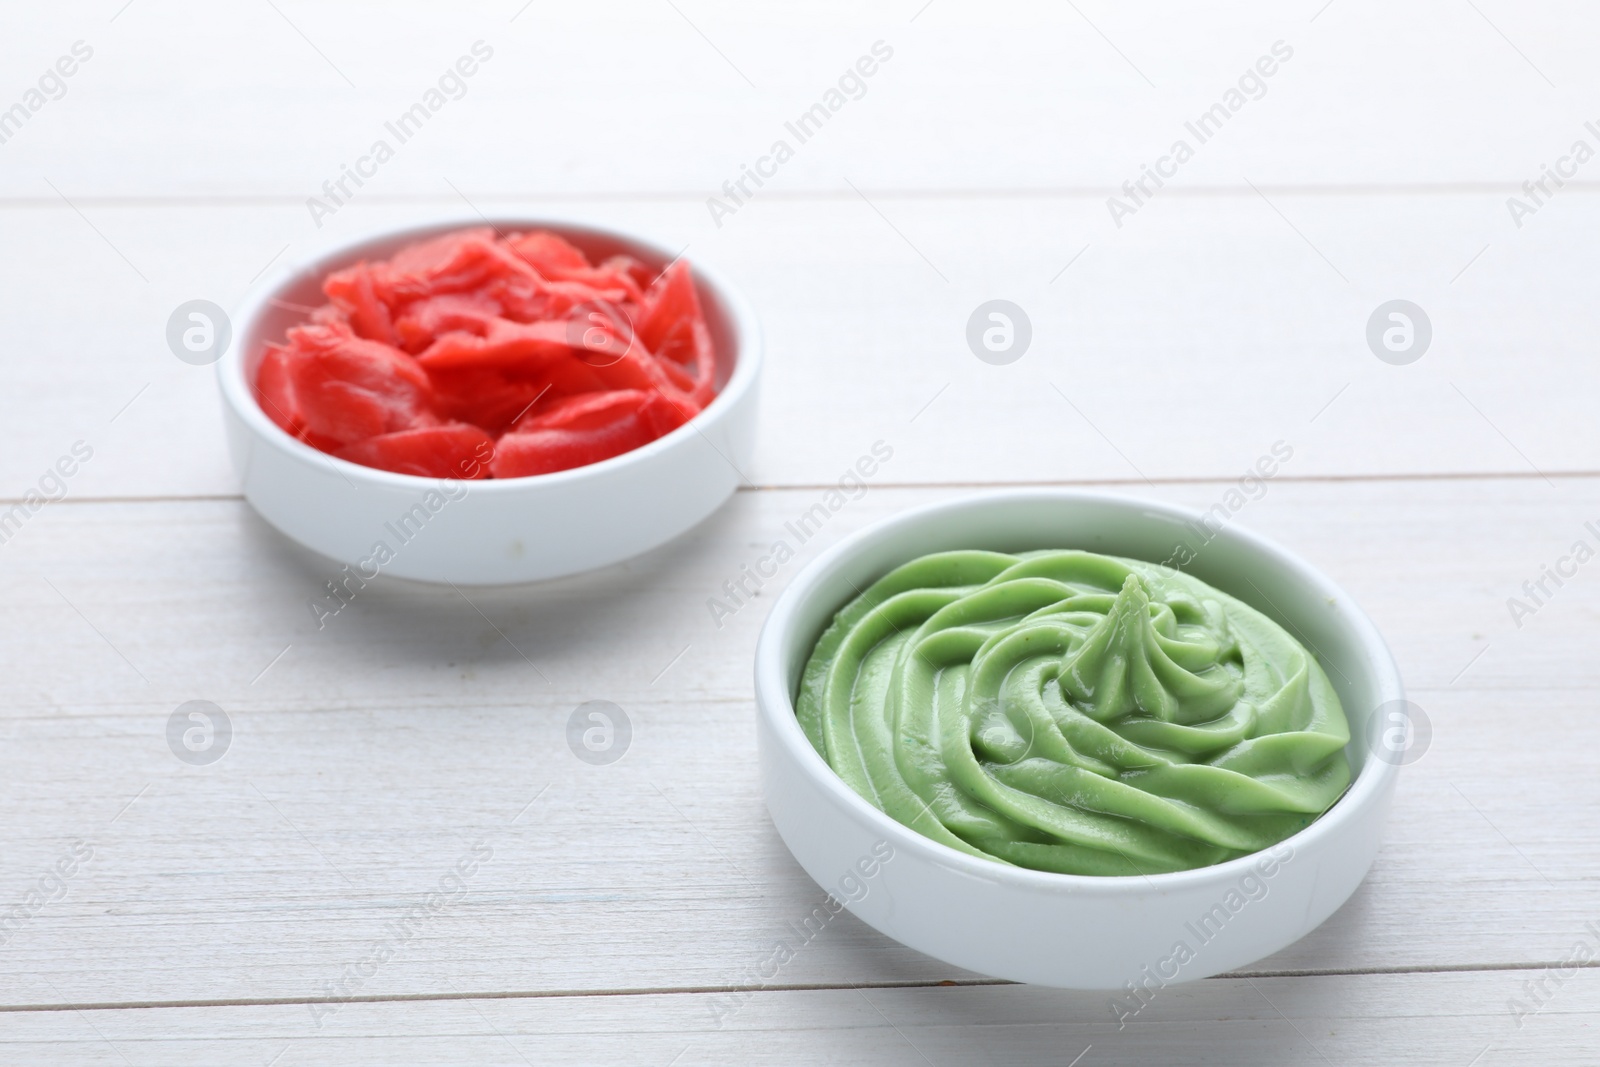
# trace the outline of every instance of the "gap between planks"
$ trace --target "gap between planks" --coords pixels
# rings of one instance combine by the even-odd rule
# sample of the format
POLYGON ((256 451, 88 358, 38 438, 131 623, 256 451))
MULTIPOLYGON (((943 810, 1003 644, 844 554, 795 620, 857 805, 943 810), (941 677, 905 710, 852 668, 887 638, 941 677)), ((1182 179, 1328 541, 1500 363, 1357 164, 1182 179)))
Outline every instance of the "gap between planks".
MULTIPOLYGON (((1526 481, 1548 479, 1580 480, 1600 477, 1600 470, 1563 471, 1445 472, 1307 475, 1301 476, 1279 475, 1272 480, 1277 484, 1367 483, 1495 480, 1526 481)), ((955 489, 1063 488, 1112 486, 1232 484, 1237 479, 1221 476, 1168 476, 1142 480, 1121 478, 1066 480, 1047 480, 940 482, 877 482, 872 484, 872 489, 905 491, 955 489)), ((245 501, 243 494, 198 494, 191 496, 166 494, 149 496, 99 496, 69 497, 47 502, 51 505, 68 504, 86 505, 219 502, 245 501)), ((736 492, 825 491, 836 487, 835 483, 794 483, 790 484, 737 485, 736 492)), ((0 506, 23 503, 20 497, 0 496, 0 506)))
MULTIPOLYGON (((354 996, 346 998, 314 997, 238 998, 10 1005, 0 1005, 0 1014, 78 1011, 140 1010, 313 1005, 330 1003, 351 1004, 595 998, 826 991, 1001 987, 1023 984, 1001 979, 959 979, 867 982, 844 984, 820 982, 816 983, 619 988, 615 989, 524 991, 480 991, 354 996)), ((1554 967, 1600 970, 1600 959, 1581 963, 1561 960, 1540 962, 1381 967, 1352 969, 1313 969, 1274 971, 1236 971, 1210 976, 1200 981, 1243 981, 1266 979, 1425 975, 1451 973, 1486 973, 1548 970, 1554 967)))
MULTIPOLYGON (((1467 182, 1262 184, 1256 187, 1224 185, 1171 186, 1163 195, 1176 199, 1253 198, 1265 193, 1270 195, 1330 197, 1369 196, 1503 195, 1508 185, 1504 182, 1471 181, 1467 182)), ((872 188, 874 200, 1013 200, 1092 199, 1122 194, 1121 187, 1087 185, 1077 186, 1014 188, 872 188)), ((172 208, 251 206, 304 207, 304 197, 289 194, 249 193, 184 196, 154 196, 84 195, 73 198, 76 205, 113 208, 134 207, 172 208)), ((528 203, 534 201, 590 202, 703 202, 705 189, 593 191, 559 190, 473 193, 474 202, 528 203)), ((860 195, 855 189, 810 189, 763 191, 764 200, 799 202, 855 201, 860 195)), ((371 204, 459 204, 459 198, 429 193, 393 194, 367 193, 362 201, 371 204)), ((42 209, 69 210, 58 197, 0 196, 0 210, 42 209)), ((1600 193, 1600 181, 1569 181, 1561 188, 1580 194, 1600 193)))

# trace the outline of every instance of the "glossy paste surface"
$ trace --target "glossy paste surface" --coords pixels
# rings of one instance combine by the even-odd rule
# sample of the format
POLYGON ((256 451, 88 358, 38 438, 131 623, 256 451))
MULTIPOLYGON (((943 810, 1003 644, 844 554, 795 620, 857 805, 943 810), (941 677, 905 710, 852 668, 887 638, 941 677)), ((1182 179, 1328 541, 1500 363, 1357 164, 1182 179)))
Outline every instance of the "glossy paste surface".
POLYGON ((802 677, 796 714, 811 743, 852 789, 904 825, 959 850, 1031 869, 1090 875, 1150 874, 1207 866, 1260 850, 1299 831, 1328 809, 1349 786, 1348 725, 1337 696, 1317 660, 1281 626, 1242 602, 1170 567, 1065 549, 1018 554, 963 550, 924 556, 893 570, 844 607, 817 643, 802 677))

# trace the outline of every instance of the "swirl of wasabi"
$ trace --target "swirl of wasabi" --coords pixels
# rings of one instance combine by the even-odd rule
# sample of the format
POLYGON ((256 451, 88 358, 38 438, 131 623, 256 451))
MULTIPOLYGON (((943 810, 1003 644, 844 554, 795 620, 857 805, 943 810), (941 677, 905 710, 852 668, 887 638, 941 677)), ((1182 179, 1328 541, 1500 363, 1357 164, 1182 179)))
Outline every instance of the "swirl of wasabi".
POLYGON ((1037 870, 1086 875, 1146 875, 1208 866, 1261 850, 1308 826, 1338 799, 1349 785, 1348 723, 1338 698, 1316 658, 1278 624, 1240 601, 1167 566, 1080 551, 1010 553, 955 551, 923 556, 892 571, 839 611, 806 664, 795 710, 811 744, 851 788, 900 823, 962 852, 1037 870))

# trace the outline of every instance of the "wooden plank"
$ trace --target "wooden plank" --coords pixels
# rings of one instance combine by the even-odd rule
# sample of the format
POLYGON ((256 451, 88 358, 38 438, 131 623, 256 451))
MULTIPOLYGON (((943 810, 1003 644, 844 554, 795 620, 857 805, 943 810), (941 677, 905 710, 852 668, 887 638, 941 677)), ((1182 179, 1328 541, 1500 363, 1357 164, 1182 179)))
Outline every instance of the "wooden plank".
POLYGON ((356 159, 478 39, 495 50, 490 60, 403 145, 370 184, 384 195, 437 193, 439 173, 475 174, 486 191, 528 194, 675 192, 697 205, 786 135, 798 151, 771 182, 775 189, 949 189, 1119 188, 1185 137, 1197 151, 1174 185, 1490 183, 1501 198, 1566 152, 1593 116, 1580 107, 1600 86, 1585 49, 1594 12, 1574 0, 1521 8, 1501 0, 1466 6, 1434 0, 1394 12, 1363 4, 1281 6, 1263 2, 1201 7, 1167 0, 1131 13, 1103 1, 1064 7, 1031 2, 853 5, 836 1, 756 13, 728 0, 698 0, 673 6, 630 0, 561 11, 511 0, 440 8, 415 0, 370 13, 294 2, 192 11, 163 4, 58 6, 6 13, 7 106, 79 38, 96 52, 8 144, 0 196, 53 198, 46 177, 71 195, 170 196, 273 195, 299 204, 356 159), (802 144, 783 127, 817 102, 880 39, 895 52, 858 99, 844 99, 822 134, 802 144), (1248 81, 1224 127, 1203 144, 1184 125, 1219 103, 1279 40, 1293 53, 1259 89, 1248 81))
POLYGON ((358 1048, 362 1063, 470 1062, 491 1067, 531 1064, 761 1064, 918 1065, 953 1063, 1127 1065, 1176 1062, 1244 1067, 1312 1064, 1387 1065, 1399 1062, 1582 1065, 1593 1063, 1593 1028, 1600 1011, 1600 975, 1581 968, 1561 980, 1540 971, 1211 980, 1163 990, 1120 1030, 1106 998, 1020 986, 808 991, 523 999, 487 999, 371 1004, 295 1005, 143 1010, 8 1013, 0 1048, 13 1062, 138 1063, 341 1064, 358 1048), (1517 1024, 1507 1002, 1526 997, 1524 985, 1543 981, 1546 1008, 1517 1024))
MULTIPOLYGON (((458 903, 421 928, 362 991, 373 994, 521 991, 718 987, 737 983, 792 918, 806 914, 820 893, 790 860, 764 815, 755 765, 749 682, 751 652, 768 597, 795 572, 791 566, 717 629, 705 605, 819 496, 799 490, 746 493, 693 535, 630 564, 556 583, 471 593, 378 580, 319 630, 307 603, 333 569, 288 545, 235 501, 59 505, 39 515, 0 551, 9 668, 0 684, 0 797, 8 812, 0 901, 19 901, 80 838, 95 847, 64 898, 38 910, 6 946, 0 1005, 314 996, 363 959, 480 839, 492 849, 458 903), (193 698, 217 701, 233 721, 232 748, 210 768, 181 764, 164 735, 173 710, 193 698), (610 767, 580 763, 564 738, 574 708, 595 698, 617 702, 633 723, 631 749, 610 767)), ((1277 484, 1234 517, 1293 545, 1340 580, 1389 635, 1416 697, 1435 721, 1432 749, 1403 776, 1394 826, 1373 875, 1354 901, 1318 932, 1259 966, 1263 973, 1540 964, 1558 959, 1593 916, 1600 854, 1591 822, 1558 814, 1592 809, 1600 786, 1582 763, 1554 755, 1594 747, 1596 673, 1587 635, 1600 590, 1582 570, 1518 631, 1504 604, 1600 512, 1600 479, 1277 484)), ((828 941, 795 963, 786 983, 838 985, 967 977, 842 919, 828 941)), ((840 511, 800 553, 803 560, 850 529, 952 491, 876 488, 840 511)), ((1163 487, 1155 495, 1202 508, 1224 496, 1226 484, 1163 487)))
MULTIPOLYGON (((1600 223, 1600 198, 1574 192, 1519 232, 1504 219, 1495 196, 1274 197, 1243 196, 1158 202, 1116 232, 1094 199, 905 199, 877 204, 892 224, 859 200, 767 201, 716 229, 684 203, 481 202, 481 209, 509 214, 576 211, 647 232, 725 268, 759 308, 769 343, 759 454, 745 474, 757 485, 828 483, 879 438, 896 449, 884 477, 906 484, 1239 477, 1280 439, 1296 450, 1285 477, 1593 470, 1600 445, 1600 388, 1586 312, 1596 261, 1583 235, 1600 223), (1431 349, 1409 367, 1382 363, 1366 345, 1367 321, 1381 302, 1399 297, 1420 303, 1434 324, 1431 349), (1021 360, 1003 367, 981 362, 967 346, 966 323, 980 303, 1000 296, 1024 307, 1034 338, 1021 360)), ((177 305, 200 295, 235 310, 252 279, 275 261, 368 227, 405 225, 424 213, 471 210, 456 200, 416 206, 354 204, 319 234, 295 207, 88 207, 1 212, 0 241, 29 252, 0 264, 0 281, 11 295, 0 316, 14 347, 0 372, 0 412, 14 445, 0 453, 0 495, 18 498, 78 439, 96 451, 69 487, 80 498, 232 494, 237 484, 223 448, 212 372, 179 362, 165 347, 165 321, 177 305)))

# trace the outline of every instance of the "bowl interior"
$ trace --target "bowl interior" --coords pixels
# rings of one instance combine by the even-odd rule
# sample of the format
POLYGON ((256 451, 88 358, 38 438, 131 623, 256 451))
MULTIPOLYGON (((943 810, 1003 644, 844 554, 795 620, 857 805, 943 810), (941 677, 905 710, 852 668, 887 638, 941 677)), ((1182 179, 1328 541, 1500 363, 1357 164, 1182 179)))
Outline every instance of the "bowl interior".
MULTIPOLYGON (((312 309, 327 302, 321 283, 327 274, 365 260, 385 260, 410 244, 454 231, 488 225, 503 234, 540 229, 556 233, 584 252, 593 263, 620 254, 630 255, 658 273, 675 258, 668 251, 647 242, 575 223, 524 218, 461 220, 395 231, 344 246, 300 265, 274 286, 240 338, 243 371, 247 382, 252 383, 268 342, 283 342, 287 329, 306 322, 312 309)), ((719 393, 725 388, 737 363, 739 338, 734 311, 704 274, 694 270, 695 284, 716 354, 715 382, 719 393)))
POLYGON ((910 512, 864 532, 818 562, 809 582, 796 578, 791 623, 777 653, 791 703, 796 697, 805 661, 834 614, 861 590, 897 566, 924 554, 955 549, 985 549, 1010 552, 1058 548, 1073 548, 1164 563, 1185 547, 1194 557, 1181 569, 1264 612, 1301 641, 1322 664, 1343 704, 1352 730, 1347 752, 1355 782, 1393 767, 1368 757, 1375 713, 1380 705, 1403 696, 1394 662, 1376 629, 1338 587, 1303 561, 1268 541, 1228 525, 1212 535, 1194 515, 1175 508, 1107 495, 1041 491, 978 497, 910 512))

